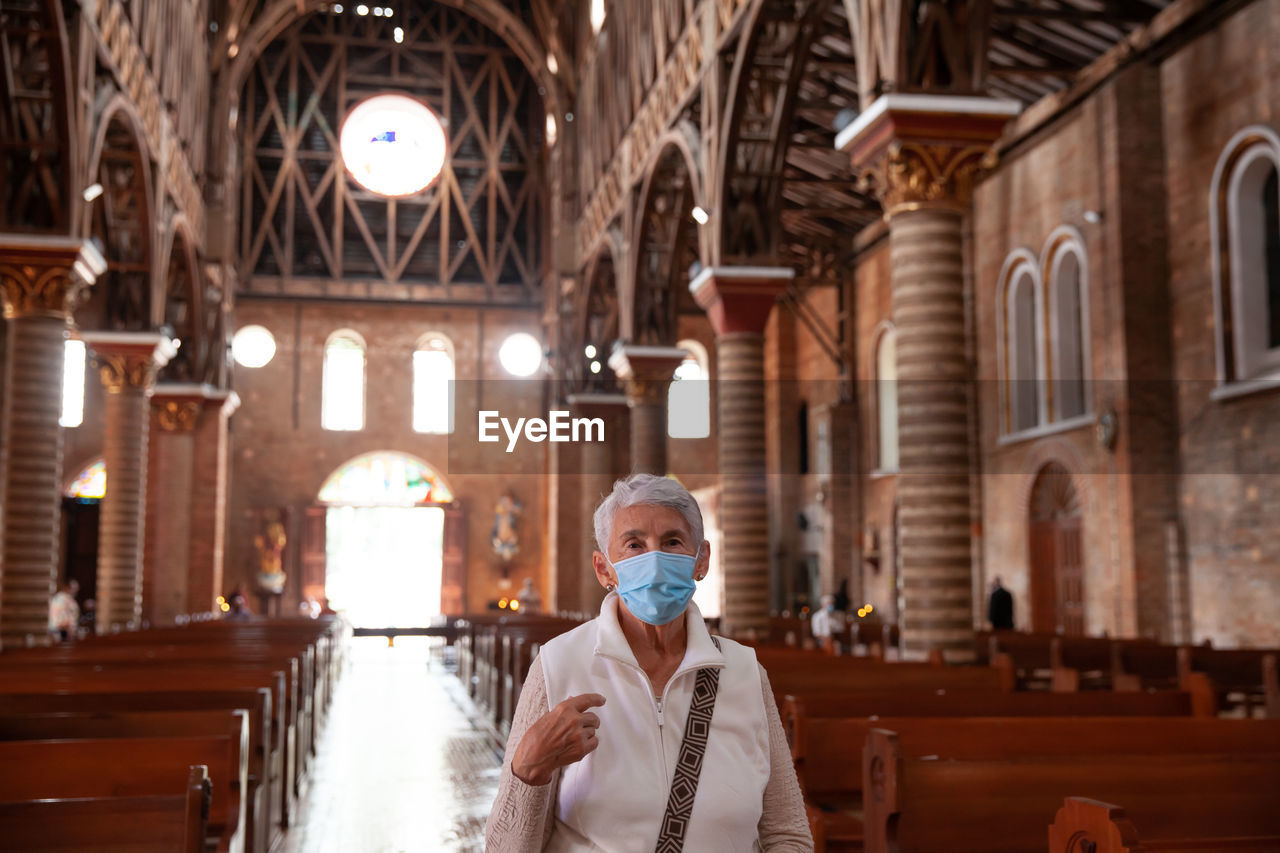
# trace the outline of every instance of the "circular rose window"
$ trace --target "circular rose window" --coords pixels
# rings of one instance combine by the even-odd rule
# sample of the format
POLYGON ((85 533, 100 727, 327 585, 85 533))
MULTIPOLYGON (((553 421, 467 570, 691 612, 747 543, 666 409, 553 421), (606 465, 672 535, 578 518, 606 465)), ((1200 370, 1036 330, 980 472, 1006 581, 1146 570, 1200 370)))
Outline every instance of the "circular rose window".
POLYGON ((423 191, 440 173, 445 158, 446 140, 442 125, 432 110, 420 102, 407 96, 387 94, 375 96, 361 102, 349 113, 341 129, 340 146, 344 164, 353 178, 366 189, 385 196, 404 196, 423 191))

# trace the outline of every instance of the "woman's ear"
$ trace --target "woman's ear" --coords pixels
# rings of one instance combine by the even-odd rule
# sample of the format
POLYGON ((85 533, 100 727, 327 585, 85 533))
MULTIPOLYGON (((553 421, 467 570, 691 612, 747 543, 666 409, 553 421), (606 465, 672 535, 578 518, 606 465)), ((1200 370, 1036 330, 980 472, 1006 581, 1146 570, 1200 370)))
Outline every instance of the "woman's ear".
POLYGON ((594 571, 599 583, 602 587, 607 589, 611 586, 617 586, 617 580, 604 554, 598 550, 593 552, 592 561, 594 571))
POLYGON ((708 541, 704 539, 700 545, 695 559, 694 576, 696 580, 703 580, 709 571, 709 564, 710 546, 708 541))

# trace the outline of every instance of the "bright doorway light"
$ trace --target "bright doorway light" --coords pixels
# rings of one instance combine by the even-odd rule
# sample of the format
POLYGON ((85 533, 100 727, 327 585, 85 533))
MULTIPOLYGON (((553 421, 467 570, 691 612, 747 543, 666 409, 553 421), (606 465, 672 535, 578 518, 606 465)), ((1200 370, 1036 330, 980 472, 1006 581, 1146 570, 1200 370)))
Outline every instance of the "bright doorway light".
POLYGON ((443 166, 447 145, 443 127, 434 112, 419 101, 403 95, 387 94, 372 97, 358 104, 345 119, 340 136, 340 148, 345 166, 356 182, 374 193, 391 197, 411 195, 426 189, 438 176, 443 166))
POLYGON ((85 380, 86 351, 84 342, 80 340, 67 340, 64 345, 64 365, 62 411, 60 418, 60 425, 69 428, 79 427, 83 420, 85 380))
POLYGON ((260 325, 249 325, 238 330, 232 340, 232 354, 238 364, 250 368, 261 368, 272 360, 276 351, 276 343, 271 331, 260 325))
POLYGON ((593 34, 597 34, 601 31, 606 15, 605 0, 591 0, 590 15, 590 22, 593 34))
POLYGON ((518 377, 529 377, 538 371, 542 364, 542 349, 540 344, 531 334, 521 332, 510 335, 503 343, 498 354, 500 363, 507 372, 518 377))

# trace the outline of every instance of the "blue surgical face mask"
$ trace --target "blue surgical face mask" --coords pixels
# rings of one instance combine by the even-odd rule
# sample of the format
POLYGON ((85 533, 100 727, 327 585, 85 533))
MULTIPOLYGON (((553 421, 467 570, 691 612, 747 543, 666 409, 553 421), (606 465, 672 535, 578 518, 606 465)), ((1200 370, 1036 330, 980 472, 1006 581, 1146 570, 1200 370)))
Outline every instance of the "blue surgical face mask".
POLYGON ((618 592, 628 610, 639 619, 651 625, 664 625, 678 618, 685 610, 695 589, 693 575, 696 559, 693 555, 656 551, 649 551, 614 563, 610 562, 618 577, 618 592))

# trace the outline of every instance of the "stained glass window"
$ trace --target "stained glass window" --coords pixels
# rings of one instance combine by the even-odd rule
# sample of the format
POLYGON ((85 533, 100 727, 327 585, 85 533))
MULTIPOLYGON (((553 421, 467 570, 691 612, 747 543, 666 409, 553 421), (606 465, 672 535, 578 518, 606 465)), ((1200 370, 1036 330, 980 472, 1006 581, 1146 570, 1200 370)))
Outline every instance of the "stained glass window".
POLYGON ((99 459, 84 469, 71 483, 65 491, 65 496, 73 498, 100 499, 105 496, 106 484, 106 475, 105 460, 99 459))
POLYGON ((452 493, 437 473, 424 463, 404 454, 383 451, 361 455, 346 463, 330 476, 320 491, 319 500, 324 503, 363 506, 410 506, 423 503, 447 503, 453 500, 452 493))

